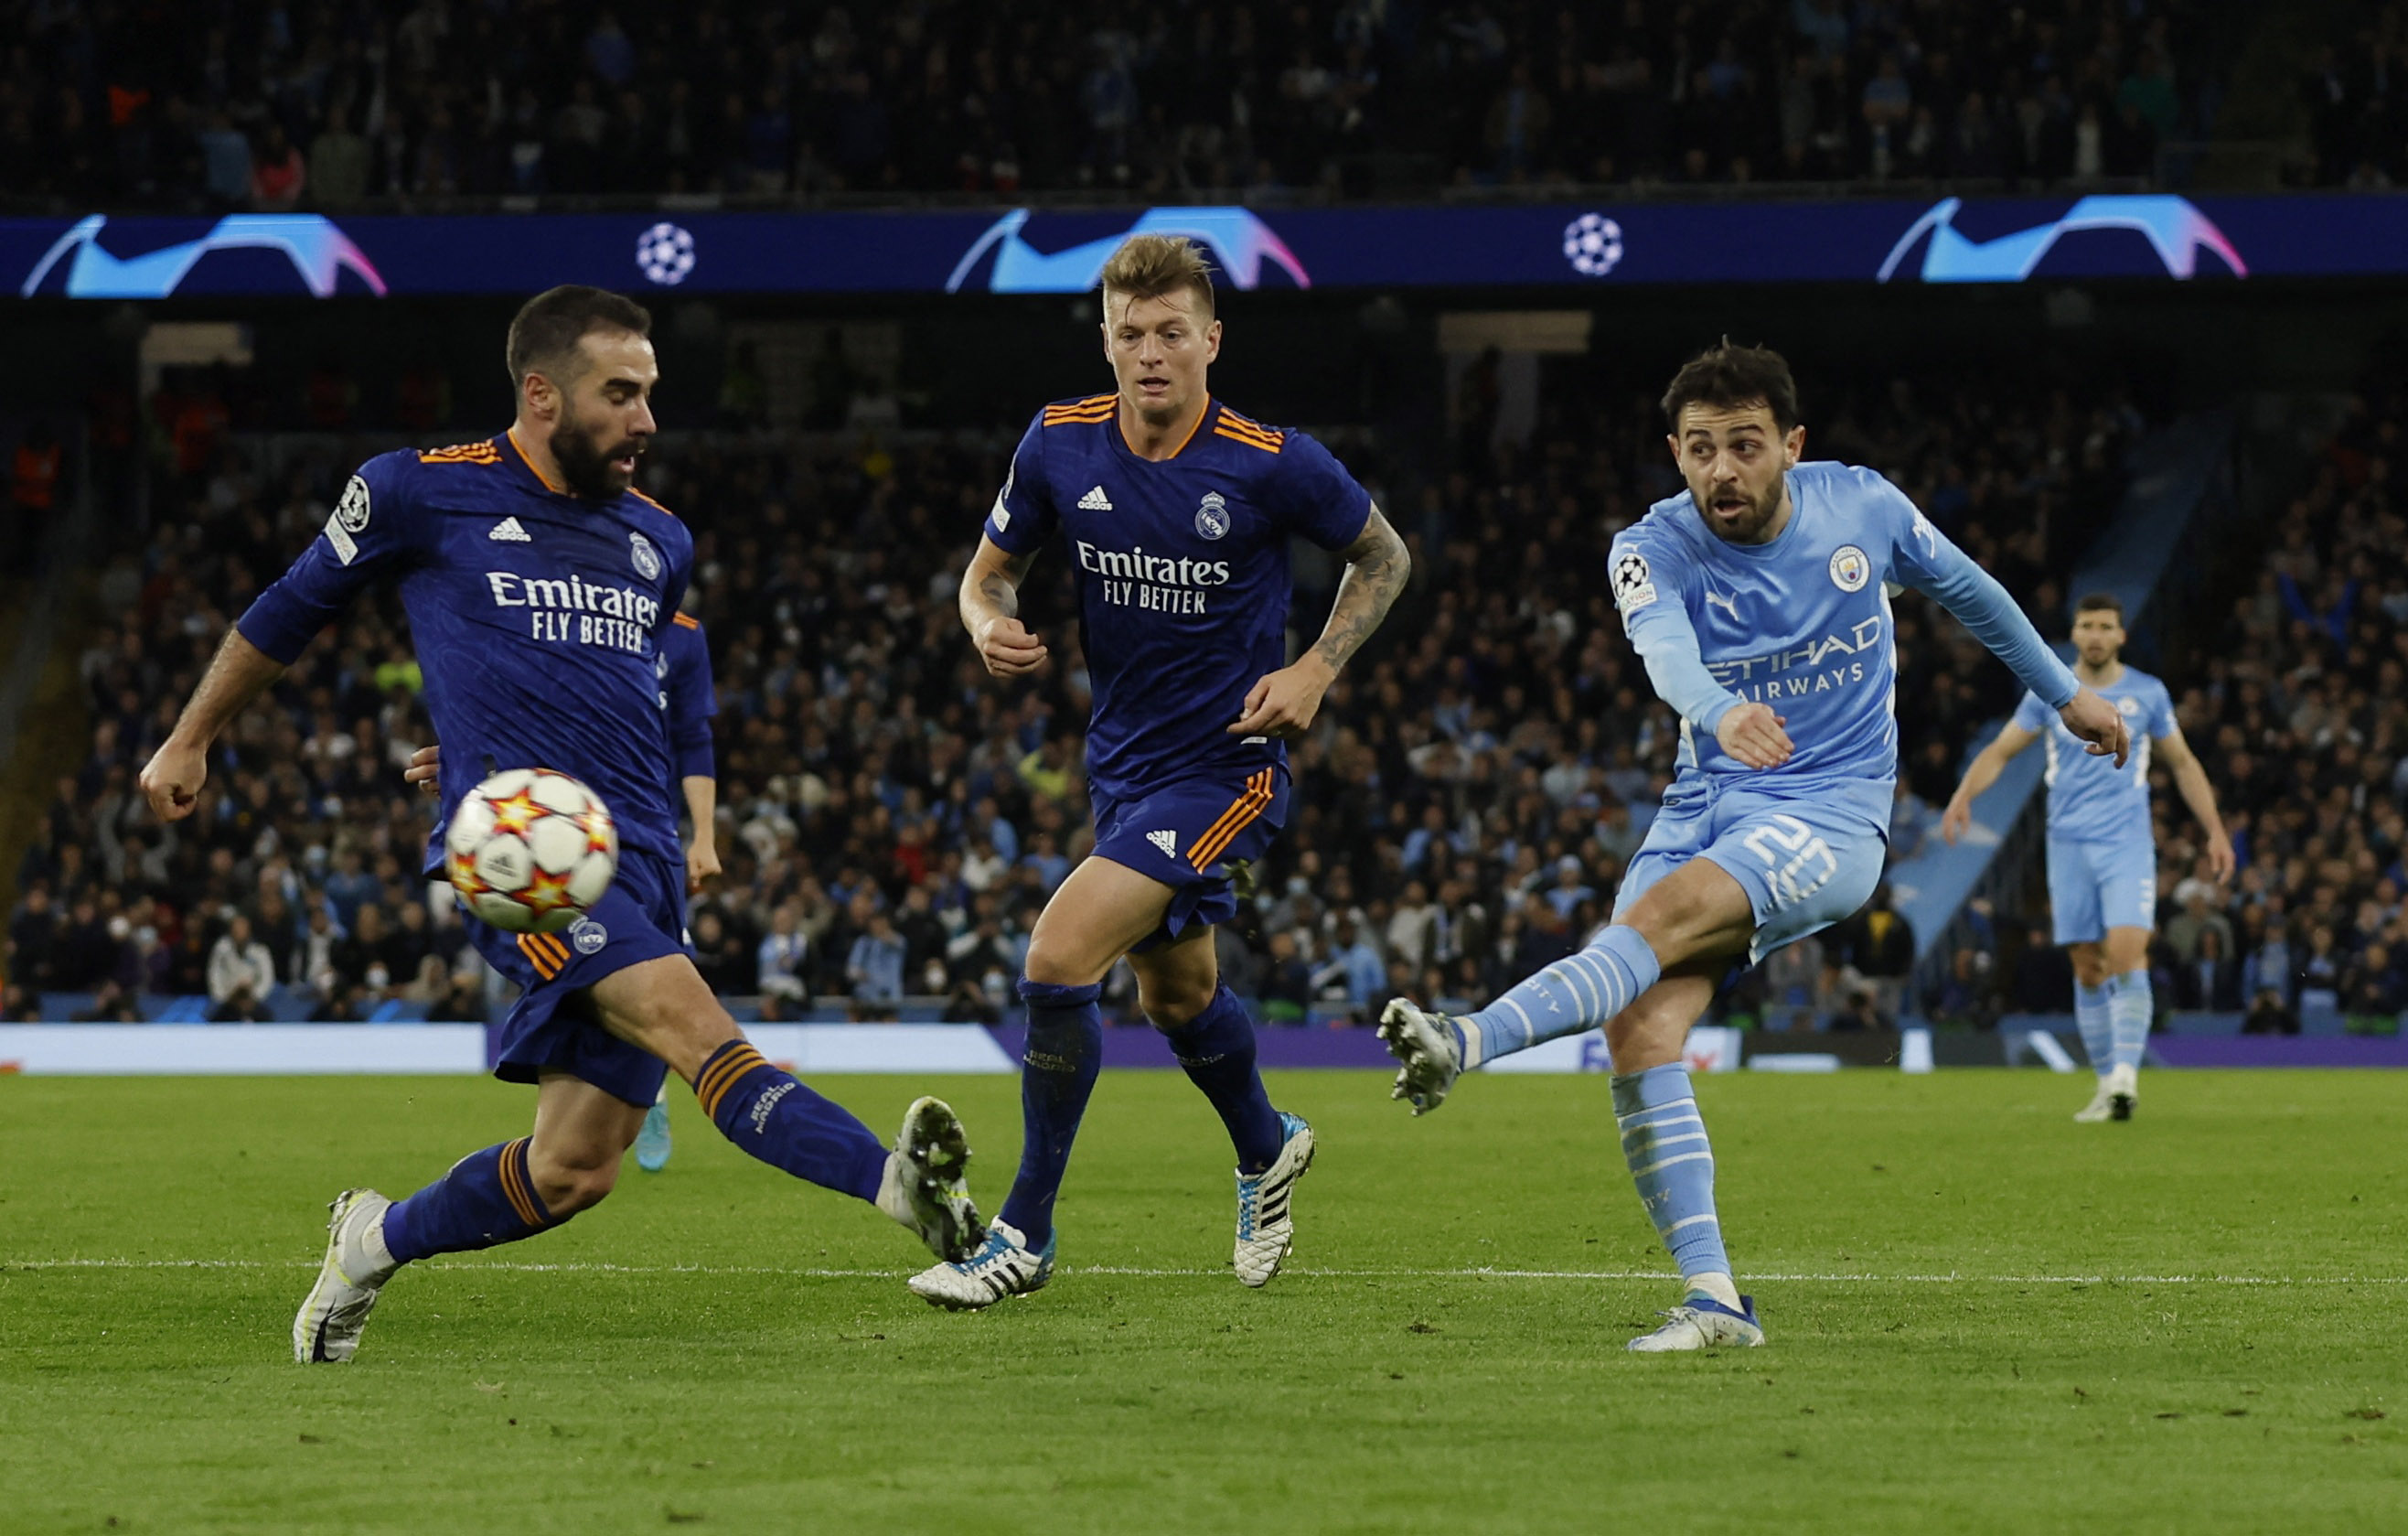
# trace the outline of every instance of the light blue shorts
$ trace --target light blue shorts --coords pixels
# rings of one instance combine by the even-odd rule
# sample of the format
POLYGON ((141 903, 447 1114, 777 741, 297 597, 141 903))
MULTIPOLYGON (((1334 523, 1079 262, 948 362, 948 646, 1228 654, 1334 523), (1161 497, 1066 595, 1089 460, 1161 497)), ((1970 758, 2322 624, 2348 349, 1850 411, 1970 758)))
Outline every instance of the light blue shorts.
POLYGON ((1703 856, 1733 876, 1749 894, 1756 927, 1747 959, 1749 964, 1854 914, 1874 892, 1885 862, 1886 828, 1837 799, 1773 795, 1689 782, 1675 782, 1617 893, 1613 915, 1618 918, 1658 881, 1693 858, 1703 856))
POLYGON ((2110 928, 2124 926, 2155 928, 2157 897, 2156 852, 2152 836, 2146 829, 2110 840, 2049 838, 2046 844, 2046 868, 2056 944, 2100 941, 2110 928))

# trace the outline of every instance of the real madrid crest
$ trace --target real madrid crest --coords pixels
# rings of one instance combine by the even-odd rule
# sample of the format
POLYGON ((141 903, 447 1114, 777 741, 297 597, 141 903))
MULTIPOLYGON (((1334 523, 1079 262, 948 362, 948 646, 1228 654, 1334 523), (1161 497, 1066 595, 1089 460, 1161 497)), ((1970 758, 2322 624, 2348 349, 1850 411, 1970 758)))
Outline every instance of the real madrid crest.
POLYGON ((648 581, 659 580, 664 567, 661 557, 652 543, 640 533, 630 534, 632 564, 638 574, 648 581))
POLYGON ((1844 592, 1855 593, 1866 586, 1870 575, 1870 563, 1864 551, 1854 545, 1843 545, 1834 552, 1829 560, 1829 575, 1835 585, 1844 592))
POLYGON ((1196 530, 1204 538, 1217 540, 1226 536, 1233 524, 1225 499, 1219 493, 1207 493, 1202 498, 1195 517, 1196 530))

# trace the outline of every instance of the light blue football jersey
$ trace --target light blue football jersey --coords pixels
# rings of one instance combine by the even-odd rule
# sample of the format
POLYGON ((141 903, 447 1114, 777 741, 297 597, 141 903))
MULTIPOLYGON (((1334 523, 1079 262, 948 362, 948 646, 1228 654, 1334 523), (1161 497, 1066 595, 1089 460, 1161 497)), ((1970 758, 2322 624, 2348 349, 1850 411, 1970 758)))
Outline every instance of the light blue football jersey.
POLYGON ((2169 690, 2158 678, 2126 665, 2115 682, 2095 689, 2119 711, 2131 736, 2131 751, 2124 767, 2118 769, 2111 756, 2094 756, 2043 701, 2028 694, 2013 716, 2014 725, 2039 735, 2046 754, 2047 827, 2050 838, 2086 840, 2150 836, 2148 775, 2154 741, 2178 730, 2169 690))
POLYGON ((1895 626, 1887 584, 1910 586, 1933 596, 2008 663, 2027 686, 2070 700, 2076 684, 2002 590, 1877 471, 1831 462, 1811 462, 1787 472, 1793 513, 1778 538, 1761 546, 1727 543, 1704 525, 1687 491, 1659 503, 1613 540, 1609 577, 1627 631, 1664 693, 1662 666, 1693 669, 1692 653, 1712 678, 1701 692, 1770 705, 1783 717, 1796 750, 1781 769, 1753 770, 1724 753, 1709 729, 1727 702, 1698 713, 1670 691, 1664 694, 1684 715, 1679 770, 1762 793, 1842 800, 1885 826, 1897 771, 1895 626))

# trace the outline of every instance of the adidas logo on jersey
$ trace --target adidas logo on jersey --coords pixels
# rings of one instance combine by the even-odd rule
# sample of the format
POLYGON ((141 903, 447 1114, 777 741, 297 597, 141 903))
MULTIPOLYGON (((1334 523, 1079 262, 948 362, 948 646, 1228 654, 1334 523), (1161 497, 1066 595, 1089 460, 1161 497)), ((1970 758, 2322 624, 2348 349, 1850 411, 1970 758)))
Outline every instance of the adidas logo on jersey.
POLYGON ((1154 830, 1147 834, 1147 840, 1163 853, 1166 857, 1177 857, 1176 844, 1177 840, 1175 832, 1169 829, 1154 830))
POLYGON ((531 542, 530 537, 513 515, 494 525, 489 534, 489 539, 496 541, 531 542))
POLYGON ((1080 510, 1112 510, 1113 506, 1107 496, 1102 487, 1098 484, 1076 503, 1080 510))

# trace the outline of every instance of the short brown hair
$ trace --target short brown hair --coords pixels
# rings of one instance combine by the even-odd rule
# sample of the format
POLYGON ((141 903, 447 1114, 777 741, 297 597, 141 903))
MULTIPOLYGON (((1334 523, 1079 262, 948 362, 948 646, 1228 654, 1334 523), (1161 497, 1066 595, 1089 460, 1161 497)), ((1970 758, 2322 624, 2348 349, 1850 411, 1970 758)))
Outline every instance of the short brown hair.
MULTIPOLYGON (((608 290, 580 285, 561 285, 530 298, 515 315, 507 336, 506 359, 514 389, 532 372, 552 373, 573 352, 586 334, 606 329, 646 337, 652 320, 646 308, 608 290)), ((566 383, 567 380, 554 377, 554 383, 566 383)))
POLYGON ((2109 611, 2114 615, 2120 626, 2125 621, 2125 608, 2121 599, 2113 593, 2099 590, 2078 599, 2075 608, 2076 615, 2096 611, 2109 611))
POLYGON ((1768 409, 1779 431, 1785 434, 1798 424, 1799 415, 1797 388, 1788 365, 1780 354, 1767 348, 1734 346, 1727 337, 1718 344, 1696 355, 1678 371, 1660 402, 1670 430, 1679 432, 1683 409, 1694 402, 1727 410, 1760 404, 1768 409))
POLYGON ((1102 269, 1099 285, 1107 294, 1118 292, 1135 298, 1163 298, 1184 288, 1198 294, 1204 315, 1209 318, 1216 312, 1211 265, 1200 248, 1182 235, 1131 235, 1113 253, 1102 269))

